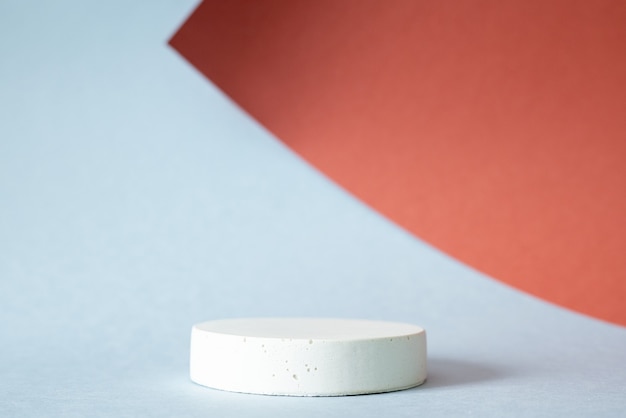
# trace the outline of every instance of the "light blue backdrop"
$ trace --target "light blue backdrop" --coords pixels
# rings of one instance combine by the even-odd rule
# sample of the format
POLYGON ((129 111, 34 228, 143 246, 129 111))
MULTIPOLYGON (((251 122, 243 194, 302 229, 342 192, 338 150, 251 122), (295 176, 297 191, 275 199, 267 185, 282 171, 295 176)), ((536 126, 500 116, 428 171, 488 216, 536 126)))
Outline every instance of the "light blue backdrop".
POLYGON ((626 330, 557 308, 508 288, 451 259, 409 235, 358 202, 307 165, 241 111, 165 44, 195 5, 192 1, 127 2, 115 1, 34 2, 11 0, 0 3, 0 415, 8 417, 49 416, 183 416, 188 417, 317 416, 623 416, 626 409, 626 330), (354 317, 412 322, 428 329, 431 377, 423 387, 397 393, 339 398, 283 398, 226 393, 195 386, 187 376, 190 325, 213 318, 282 315, 354 317))

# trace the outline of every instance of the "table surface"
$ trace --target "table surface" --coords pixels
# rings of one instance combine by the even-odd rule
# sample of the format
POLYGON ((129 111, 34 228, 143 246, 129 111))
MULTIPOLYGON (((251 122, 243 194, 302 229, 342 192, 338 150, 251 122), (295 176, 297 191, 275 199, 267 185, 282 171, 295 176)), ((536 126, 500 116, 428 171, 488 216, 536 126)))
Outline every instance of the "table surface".
POLYGON ((626 407, 626 329, 558 308, 510 288, 449 257, 407 233, 351 197, 295 155, 209 83, 167 45, 167 41, 195 6, 195 2, 22 2, 11 0, 0 3, 0 328, 0 415, 5 416, 332 416, 570 416, 622 416, 626 407), (188 377, 189 336, 192 324, 225 317, 336 317, 409 322, 427 329, 429 348, 429 379, 422 387, 388 394, 331 398, 268 397, 215 391, 191 383, 188 377))

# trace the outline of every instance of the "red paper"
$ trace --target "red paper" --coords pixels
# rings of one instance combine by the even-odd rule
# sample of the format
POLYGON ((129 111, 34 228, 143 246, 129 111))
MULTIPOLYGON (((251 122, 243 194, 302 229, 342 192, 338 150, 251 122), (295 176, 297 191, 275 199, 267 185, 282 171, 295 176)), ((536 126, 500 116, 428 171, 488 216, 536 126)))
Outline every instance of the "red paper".
POLYGON ((603 319, 626 325, 626 36, 626 1, 427 1, 307 0, 239 1, 204 1, 170 42, 187 59, 285 143, 354 195, 414 234, 464 262, 515 287, 554 302, 603 319))

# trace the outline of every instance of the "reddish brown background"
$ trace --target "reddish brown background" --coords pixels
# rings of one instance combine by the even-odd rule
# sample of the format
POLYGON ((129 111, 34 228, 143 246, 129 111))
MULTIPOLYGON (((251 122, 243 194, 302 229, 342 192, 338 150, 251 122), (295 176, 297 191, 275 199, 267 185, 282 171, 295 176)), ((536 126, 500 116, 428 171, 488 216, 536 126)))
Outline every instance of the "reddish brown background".
POLYGON ((347 190, 412 233, 460 260, 515 287, 560 305, 626 326, 626 192, 626 1, 403 1, 331 0, 317 1, 271 0, 204 1, 170 42, 189 61, 286 144, 347 190))

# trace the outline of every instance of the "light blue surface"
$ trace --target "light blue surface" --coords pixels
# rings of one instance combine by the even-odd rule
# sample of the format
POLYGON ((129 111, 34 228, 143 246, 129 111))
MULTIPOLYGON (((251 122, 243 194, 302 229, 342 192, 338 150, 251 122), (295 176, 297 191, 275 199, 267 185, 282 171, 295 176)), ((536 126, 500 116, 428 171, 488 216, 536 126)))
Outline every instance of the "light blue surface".
POLYGON ((48 416, 182 416, 186 417, 307 416, 623 416, 626 409, 626 330, 557 308, 508 288, 456 262, 404 232, 343 192, 307 165, 245 115, 165 44, 193 7, 195 2, 28 2, 13 0, 0 2, 0 417, 48 416), (328 316, 380 319, 417 323, 428 330, 431 376, 423 387, 395 393, 341 398, 293 398, 246 395, 215 391, 192 384, 187 376, 190 325, 209 319, 244 316, 328 316))

